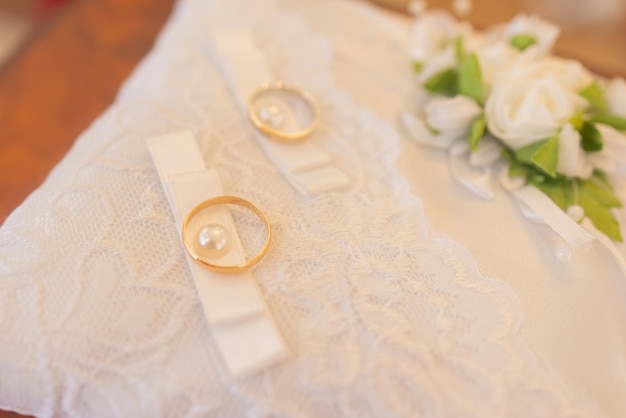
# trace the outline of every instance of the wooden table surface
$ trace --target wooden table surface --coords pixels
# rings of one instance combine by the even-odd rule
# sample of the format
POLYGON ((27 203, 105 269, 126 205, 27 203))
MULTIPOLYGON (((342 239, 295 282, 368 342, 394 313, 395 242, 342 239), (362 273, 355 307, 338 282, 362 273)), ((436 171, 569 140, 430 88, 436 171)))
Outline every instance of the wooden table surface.
POLYGON ((15 57, 6 64, 0 71, 0 224, 17 205, 42 182, 53 167, 64 155, 81 132, 112 103, 121 84, 129 75, 134 67, 151 47, 156 36, 171 11, 174 0, 76 0, 68 6, 15 57))
MULTIPOLYGON (((0 224, 21 201, 44 180, 48 173, 67 151, 75 139, 114 99, 119 86, 149 49, 172 8, 173 0, 77 0, 63 11, 26 46, 23 51, 0 70, 0 224)), ((600 74, 626 76, 626 20, 611 29, 595 30, 589 28, 565 31, 557 46, 557 52, 580 60, 600 74)), ((482 27, 511 18, 518 10, 527 8, 522 0, 474 0, 474 10, 469 16, 470 20, 482 27)), ((452 1, 430 0, 428 4, 449 7, 452 1)), ((0 418, 17 418, 17 414, 0 411, 0 418)), ((403 0, 379 0, 390 2, 403 0)))

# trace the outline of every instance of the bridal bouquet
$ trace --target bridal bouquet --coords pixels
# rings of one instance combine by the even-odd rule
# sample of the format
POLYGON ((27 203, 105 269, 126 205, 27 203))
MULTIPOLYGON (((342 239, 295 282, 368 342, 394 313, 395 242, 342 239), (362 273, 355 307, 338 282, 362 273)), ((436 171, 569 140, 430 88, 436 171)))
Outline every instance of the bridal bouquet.
MULTIPOLYGON (((626 179, 626 86, 624 79, 604 80, 594 76, 577 61, 560 58, 550 53, 559 32, 558 27, 534 17, 519 15, 507 25, 497 26, 484 31, 477 31, 467 24, 458 22, 449 14, 439 11, 428 11, 418 16, 413 29, 412 59, 417 80, 419 105, 414 112, 405 114, 405 123, 412 137, 421 144, 448 149, 455 158, 461 157, 474 167, 502 167, 505 175, 499 177, 508 189, 530 185, 539 189, 578 223, 587 217, 597 229, 615 241, 622 242, 619 224, 613 209, 622 205, 613 188, 616 182, 626 179)), ((480 176, 465 184, 487 199, 492 194, 480 176)))

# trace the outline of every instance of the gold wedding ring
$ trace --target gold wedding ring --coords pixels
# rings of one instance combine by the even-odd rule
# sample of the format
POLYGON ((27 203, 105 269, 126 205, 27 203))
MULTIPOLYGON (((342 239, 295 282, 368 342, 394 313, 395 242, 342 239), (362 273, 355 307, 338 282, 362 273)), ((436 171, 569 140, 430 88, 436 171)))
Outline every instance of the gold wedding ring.
POLYGON ((242 198, 234 196, 218 196, 206 200, 194 207, 185 218, 182 228, 182 238, 185 249, 191 258, 209 270, 221 273, 236 273, 248 270, 259 262, 268 251, 271 239, 271 230, 269 221, 262 211, 252 203, 242 198), (211 207, 229 204, 241 206, 251 211, 261 219, 267 230, 267 238, 260 252, 242 264, 236 265, 218 265, 208 260, 212 258, 219 257, 229 250, 234 237, 229 235, 227 228, 222 225, 213 223, 207 224, 196 233, 189 232, 189 225, 192 219, 200 212, 211 207))
POLYGON ((304 138, 312 133, 318 127, 320 120, 320 112, 317 105, 309 93, 299 88, 281 81, 266 83, 262 85, 252 93, 248 101, 248 115, 251 121, 257 129, 273 138, 286 142, 296 141, 304 138), (279 107, 270 105, 260 109, 256 109, 254 105, 256 99, 266 93, 273 91, 280 91, 294 94, 302 100, 311 110, 313 117, 309 125, 300 130, 291 132, 281 130, 280 125, 284 118, 279 107))

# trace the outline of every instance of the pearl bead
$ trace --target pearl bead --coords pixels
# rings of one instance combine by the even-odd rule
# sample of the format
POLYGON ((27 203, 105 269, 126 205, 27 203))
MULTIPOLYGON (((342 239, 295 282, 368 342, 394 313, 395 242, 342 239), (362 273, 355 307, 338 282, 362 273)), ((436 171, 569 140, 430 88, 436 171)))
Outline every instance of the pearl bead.
POLYGON ((284 118, 283 114, 279 107, 275 105, 268 105, 260 108, 258 115, 260 120, 267 125, 273 128, 277 128, 281 126, 283 122, 284 118))
POLYGON ((565 246, 560 246, 556 248, 555 253, 556 258, 561 262, 566 263, 570 261, 572 257, 572 253, 571 249, 565 246))
POLYGON ((580 222, 584 217, 585 216, 585 212, 584 210, 581 206, 577 205, 572 205, 568 207, 566 212, 569 217, 576 222, 580 222))
POLYGON ((231 243, 230 235, 226 229, 222 225, 216 224, 208 224, 199 231, 197 238, 198 249, 204 253, 208 257, 215 257, 220 256, 227 252, 230 247, 231 243))

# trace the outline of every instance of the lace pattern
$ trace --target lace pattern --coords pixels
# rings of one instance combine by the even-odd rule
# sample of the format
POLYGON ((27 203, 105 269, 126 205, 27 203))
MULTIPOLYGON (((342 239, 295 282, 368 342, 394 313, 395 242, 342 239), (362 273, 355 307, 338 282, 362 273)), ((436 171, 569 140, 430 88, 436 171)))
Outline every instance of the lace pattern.
MULTIPOLYGON (((517 416, 595 416, 598 412, 570 398, 566 387, 541 366, 517 333, 522 317, 517 297, 505 283, 485 276, 463 247, 431 231, 421 203, 395 169, 399 141, 393 128, 365 108, 360 108, 334 85, 329 67, 334 52, 327 39, 312 34, 301 17, 281 12, 271 1, 182 1, 155 49, 125 86, 116 103, 84 135, 44 185, 7 220, 0 234, 0 407, 45 416, 246 416, 333 417, 404 416, 446 417, 517 416), (268 213, 275 233, 271 251, 254 274, 291 352, 290 360, 245 380, 236 381, 226 374, 202 314, 173 221, 144 142, 146 137, 191 127, 196 133, 206 164, 219 172, 225 192, 251 199, 268 213), (210 51, 207 23, 232 19, 248 23, 278 78, 306 87, 319 100, 324 120, 316 140, 353 179, 349 189, 306 198, 298 194, 281 176, 254 141, 249 124, 240 113, 210 51), (323 133, 333 131, 333 142, 323 133)), ((251 224, 240 229, 245 242, 261 235, 251 224)))

